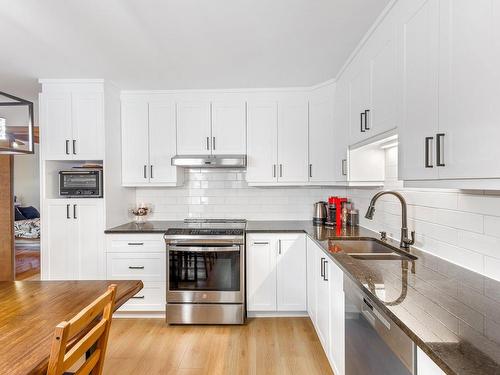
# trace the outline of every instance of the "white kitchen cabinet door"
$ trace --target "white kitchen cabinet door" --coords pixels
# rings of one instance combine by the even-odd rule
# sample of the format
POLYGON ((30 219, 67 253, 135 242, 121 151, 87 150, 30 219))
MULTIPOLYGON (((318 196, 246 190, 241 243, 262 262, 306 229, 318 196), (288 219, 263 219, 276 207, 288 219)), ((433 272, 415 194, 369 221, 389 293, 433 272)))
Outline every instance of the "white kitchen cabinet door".
POLYGON ((339 375, 343 375, 345 372, 345 314, 344 308, 345 304, 345 298, 343 290, 343 281, 344 275, 341 269, 329 259, 329 277, 331 295, 330 298, 330 350, 330 357, 334 373, 339 375))
POLYGON ((308 103, 300 101, 296 102, 283 101, 278 104, 278 115, 278 182, 284 182, 303 183, 308 181, 308 103))
POLYGON ((445 375, 445 372, 440 369, 420 348, 417 348, 417 375, 445 375))
POLYGON ((334 135, 333 158, 327 162, 334 164, 333 165, 334 175, 334 180, 338 182, 344 182, 348 180, 348 157, 349 119, 349 85, 345 77, 342 77, 337 84, 335 93, 334 110, 334 135))
POLYGON ((277 311, 277 280, 276 276, 277 248, 278 237, 274 236, 258 236, 256 235, 247 237, 247 310, 250 311, 277 311))
POLYGON ((277 181, 277 143, 277 123, 278 119, 276 102, 271 101, 267 102, 249 102, 247 108, 247 169, 246 178, 249 183, 268 183, 277 181))
POLYGON ((350 133, 349 142, 351 145, 359 142, 369 137, 367 125, 367 118, 370 118, 370 107, 369 103, 370 87, 370 67, 364 56, 360 55, 357 60, 353 63, 352 70, 350 76, 349 90, 350 94, 350 133))
POLYGON ((396 52, 395 27, 392 14, 389 14, 375 32, 372 40, 368 47, 370 60, 370 111, 366 120, 369 129, 366 134, 371 137, 383 133, 392 129, 397 128, 397 103, 398 99, 397 95, 398 83, 396 72, 396 63, 397 65, 396 52))
POLYGON ((203 155, 210 154, 212 146, 211 137, 211 107, 210 102, 179 102, 177 105, 177 152, 181 155, 203 155))
POLYGON ((443 166, 439 168, 439 179, 500 178, 500 164, 494 155, 500 138, 498 107, 500 100, 500 3, 496 0, 478 0, 473 2, 465 0, 440 0, 440 63, 439 128, 442 157, 440 161, 443 166))
POLYGON ((212 138, 211 142, 212 148, 212 154, 219 155, 246 154, 246 105, 244 101, 236 101, 234 102, 227 101, 223 102, 212 102, 212 138))
POLYGON ((64 199, 52 199, 45 202, 43 213, 44 220, 43 221, 41 241, 41 275, 43 280, 70 280, 74 279, 75 250, 74 246, 75 228, 76 222, 72 216, 72 201, 64 199))
POLYGON ((89 160, 100 160, 104 159, 104 140, 105 136, 104 121, 104 101, 102 93, 75 93, 72 93, 72 124, 73 138, 71 147, 73 155, 78 159, 89 160))
POLYGON ((149 173, 148 169, 149 161, 148 118, 148 102, 134 102, 122 102, 122 184, 125 186, 140 186, 148 183, 149 179, 149 173))
POLYGON ((171 103, 149 103, 149 181, 150 185, 172 184, 177 184, 177 178, 178 168, 171 165, 171 160, 176 154, 176 136, 175 113, 175 104, 171 103))
POLYGON ((318 302, 317 307, 317 333, 324 350, 328 356, 330 352, 330 304, 331 294, 329 277, 330 275, 330 267, 329 263, 331 262, 323 252, 319 251, 316 261, 317 272, 320 272, 317 285, 317 298, 318 302))
POLYGON ((103 279, 105 274, 105 264, 104 235, 103 230, 104 226, 104 207, 102 199, 77 199, 72 201, 71 214, 72 218, 75 222, 75 233, 73 240, 72 248, 75 253, 73 257, 74 279, 79 280, 94 280, 103 279))
POLYGON ((73 139, 71 121, 72 121, 71 108, 71 93, 41 93, 40 98, 41 105, 40 112, 41 118, 40 125, 41 129, 40 133, 41 143, 44 159, 53 160, 69 160, 73 159, 73 155, 71 149, 73 139))
POLYGON ((411 2, 408 11, 398 25, 398 56, 401 72, 401 80, 403 84, 402 101, 402 115, 399 136, 400 147, 399 151, 400 177, 405 180, 436 179, 438 175, 434 150, 436 145, 436 135, 438 131, 438 92, 439 54, 439 0, 420 0, 411 2))
POLYGON ((277 311, 307 311, 307 270, 306 263, 307 259, 306 252, 306 239, 304 234, 280 235, 278 242, 277 275, 277 311))
POLYGON ((318 277, 319 273, 316 261, 318 257, 317 252, 317 245, 307 236, 306 244, 307 246, 307 309, 310 319, 316 327, 317 311, 317 284, 320 282, 318 277))
POLYGON ((321 93, 315 95, 311 98, 309 110, 309 182, 331 182, 335 181, 335 162, 331 162, 335 160, 335 153, 337 146, 337 139, 335 135, 334 118, 334 91, 331 87, 327 89, 320 89, 321 93))

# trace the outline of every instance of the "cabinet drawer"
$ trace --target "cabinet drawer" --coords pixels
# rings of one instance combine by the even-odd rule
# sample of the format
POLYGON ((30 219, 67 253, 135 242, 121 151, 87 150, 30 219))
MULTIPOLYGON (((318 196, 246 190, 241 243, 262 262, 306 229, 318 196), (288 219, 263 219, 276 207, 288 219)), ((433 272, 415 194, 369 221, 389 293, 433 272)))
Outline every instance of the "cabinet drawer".
POLYGON ((165 311, 166 295, 166 286, 165 282, 144 282, 144 287, 133 297, 127 301, 124 305, 120 307, 118 311, 122 312, 129 311, 165 311))
POLYGON ((165 253, 107 253, 107 278, 111 280, 114 279, 132 279, 146 281, 166 281, 166 258, 165 253))
POLYGON ((160 252, 165 251, 166 247, 163 235, 159 233, 157 234, 129 234, 125 235, 117 234, 110 234, 106 235, 106 251, 108 252, 160 252))

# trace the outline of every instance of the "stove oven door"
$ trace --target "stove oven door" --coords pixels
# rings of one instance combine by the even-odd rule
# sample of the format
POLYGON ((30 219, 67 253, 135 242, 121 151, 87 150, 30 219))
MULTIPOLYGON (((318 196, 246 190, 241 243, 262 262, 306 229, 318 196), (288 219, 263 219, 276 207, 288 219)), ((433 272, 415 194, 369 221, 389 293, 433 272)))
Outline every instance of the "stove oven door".
POLYGON ((187 245, 179 241, 174 244, 167 245, 167 303, 244 303, 244 246, 231 243, 211 243, 207 244, 199 243, 194 244, 191 240, 187 245))

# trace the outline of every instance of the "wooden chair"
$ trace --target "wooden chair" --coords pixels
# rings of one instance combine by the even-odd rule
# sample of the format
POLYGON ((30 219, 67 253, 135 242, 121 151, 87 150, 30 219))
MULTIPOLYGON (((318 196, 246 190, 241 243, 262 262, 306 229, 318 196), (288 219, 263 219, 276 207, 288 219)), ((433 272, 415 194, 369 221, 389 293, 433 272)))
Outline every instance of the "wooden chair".
POLYGON ((116 291, 116 285, 114 284, 109 286, 107 291, 79 313, 68 322, 64 321, 57 325, 52 341, 51 351, 49 361, 47 375, 62 375, 76 363, 81 358, 85 355, 85 361, 78 369, 75 374, 80 375, 92 374, 93 375, 98 375, 102 374, 103 366, 114 306, 116 291))

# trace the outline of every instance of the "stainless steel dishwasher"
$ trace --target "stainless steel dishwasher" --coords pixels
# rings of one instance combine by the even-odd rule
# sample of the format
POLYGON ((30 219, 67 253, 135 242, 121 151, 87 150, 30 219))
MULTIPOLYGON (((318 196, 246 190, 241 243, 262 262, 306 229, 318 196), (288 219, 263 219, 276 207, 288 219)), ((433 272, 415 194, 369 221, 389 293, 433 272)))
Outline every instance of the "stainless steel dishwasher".
POLYGON ((412 340, 394 323, 383 313, 379 310, 366 294, 348 277, 344 275, 345 309, 345 375, 401 375, 416 374, 416 347, 412 340))

